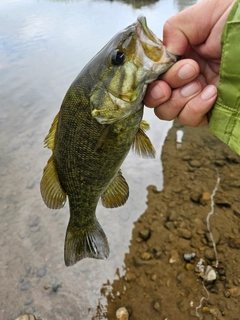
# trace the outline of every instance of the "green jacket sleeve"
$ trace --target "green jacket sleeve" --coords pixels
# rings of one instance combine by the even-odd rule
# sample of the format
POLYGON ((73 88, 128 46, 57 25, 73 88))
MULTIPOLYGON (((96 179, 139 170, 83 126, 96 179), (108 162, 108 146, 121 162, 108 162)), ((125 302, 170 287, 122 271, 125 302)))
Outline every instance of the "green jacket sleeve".
POLYGON ((224 28, 221 41, 222 49, 222 56, 220 70, 220 80, 218 86, 218 96, 212 112, 212 115, 210 121, 210 131, 220 139, 227 144, 236 152, 240 155, 240 0, 237 0, 234 5, 230 13, 224 28))

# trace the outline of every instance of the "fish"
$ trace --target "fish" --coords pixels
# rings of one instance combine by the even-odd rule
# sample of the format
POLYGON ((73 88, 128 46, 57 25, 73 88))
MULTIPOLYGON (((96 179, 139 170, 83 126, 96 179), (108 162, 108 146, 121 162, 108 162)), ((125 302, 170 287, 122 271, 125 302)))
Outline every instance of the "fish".
POLYGON ((148 28, 146 18, 139 15, 137 21, 115 35, 90 61, 81 71, 68 90, 61 105, 60 110, 56 116, 44 141, 45 147, 50 149, 52 153, 44 169, 40 185, 41 194, 46 206, 52 209, 58 209, 63 207, 67 199, 69 203, 70 217, 66 232, 64 248, 64 260, 66 266, 71 266, 84 258, 107 259, 110 251, 107 237, 97 219, 96 210, 100 198, 104 208, 115 208, 125 204, 129 196, 129 188, 121 170, 121 166, 131 148, 140 156, 154 158, 155 150, 150 140, 145 133, 149 128, 149 124, 142 119, 144 106, 143 101, 147 85, 156 79, 176 62, 177 57, 167 51, 161 40, 148 28))

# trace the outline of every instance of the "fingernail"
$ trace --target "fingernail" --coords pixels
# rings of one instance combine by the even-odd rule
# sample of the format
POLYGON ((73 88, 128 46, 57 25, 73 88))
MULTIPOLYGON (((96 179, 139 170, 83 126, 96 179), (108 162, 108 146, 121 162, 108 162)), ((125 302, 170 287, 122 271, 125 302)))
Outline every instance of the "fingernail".
POLYGON ((185 97, 189 97, 193 95, 199 91, 200 87, 198 82, 195 81, 191 83, 184 86, 181 90, 181 95, 185 97))
POLYGON ((197 75, 197 71, 196 70, 193 66, 189 64, 186 64, 184 65, 179 69, 178 74, 179 78, 183 80, 186 80, 191 78, 197 75))
POLYGON ((152 98, 158 100, 164 98, 165 96, 160 86, 156 85, 152 88, 151 93, 152 98))
POLYGON ((217 95, 217 89, 214 85, 210 85, 208 86, 202 91, 201 95, 201 99, 204 100, 209 100, 215 96, 217 95))

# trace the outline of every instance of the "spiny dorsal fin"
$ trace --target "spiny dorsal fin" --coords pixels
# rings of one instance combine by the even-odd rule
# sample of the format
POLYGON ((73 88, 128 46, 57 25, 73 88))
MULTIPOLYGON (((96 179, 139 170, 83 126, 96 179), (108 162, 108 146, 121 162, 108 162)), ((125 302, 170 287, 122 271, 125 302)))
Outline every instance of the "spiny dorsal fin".
POLYGON ((142 120, 140 126, 136 135, 135 136, 133 143, 132 148, 134 151, 135 152, 142 157, 149 158, 154 158, 156 153, 155 149, 150 140, 147 136, 144 131, 149 129, 150 127, 150 125, 144 120, 142 120))
POLYGON ((59 112, 55 117, 49 130, 49 132, 45 139, 44 140, 45 147, 46 147, 52 150, 54 149, 54 145, 56 129, 57 129, 58 120, 59 112))
POLYGON ((114 179, 108 187, 106 191, 102 194, 101 198, 103 206, 107 207, 108 208, 113 208, 118 207, 122 205, 124 205, 128 198, 129 194, 129 188, 127 183, 125 179, 122 175, 120 169, 117 175, 116 175, 114 179))
POLYGON ((47 206, 52 209, 58 209, 64 206, 64 205, 66 201, 66 195, 65 191, 61 187, 57 173, 53 159, 52 155, 48 160, 47 164, 44 169, 43 174, 40 185, 41 194, 44 201, 47 206))

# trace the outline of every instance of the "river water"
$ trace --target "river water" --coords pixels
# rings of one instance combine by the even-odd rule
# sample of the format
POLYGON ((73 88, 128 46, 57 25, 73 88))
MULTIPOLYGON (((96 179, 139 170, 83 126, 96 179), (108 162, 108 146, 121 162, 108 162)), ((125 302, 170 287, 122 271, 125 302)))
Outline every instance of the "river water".
POLYGON ((171 123, 158 120, 152 110, 147 110, 144 118, 150 122, 152 128, 149 135, 157 151, 156 160, 141 159, 130 153, 122 168, 123 173, 130 186, 130 197, 126 205, 117 209, 105 209, 100 204, 97 210, 97 216, 109 239, 111 253, 109 259, 102 261, 86 259, 69 268, 64 267, 63 256, 63 248, 65 232, 69 217, 69 212, 67 204, 62 210, 50 210, 44 204, 39 193, 39 184, 44 166, 50 154, 49 150, 43 149, 43 141, 68 87, 83 67, 105 44, 114 34, 135 21, 138 15, 142 14, 147 17, 149 27, 161 38, 163 25, 166 19, 179 11, 197 2, 193 0, 134 1, 61 0, 0 0, 0 7, 0 155, 0 320, 13 319, 25 312, 30 312, 40 319, 93 319, 99 301, 104 304, 100 291, 102 284, 112 280, 116 277, 115 270, 122 274, 124 270, 123 257, 128 250, 133 224, 146 208, 146 187, 151 184, 161 190, 163 183, 160 156, 163 143, 171 123))

